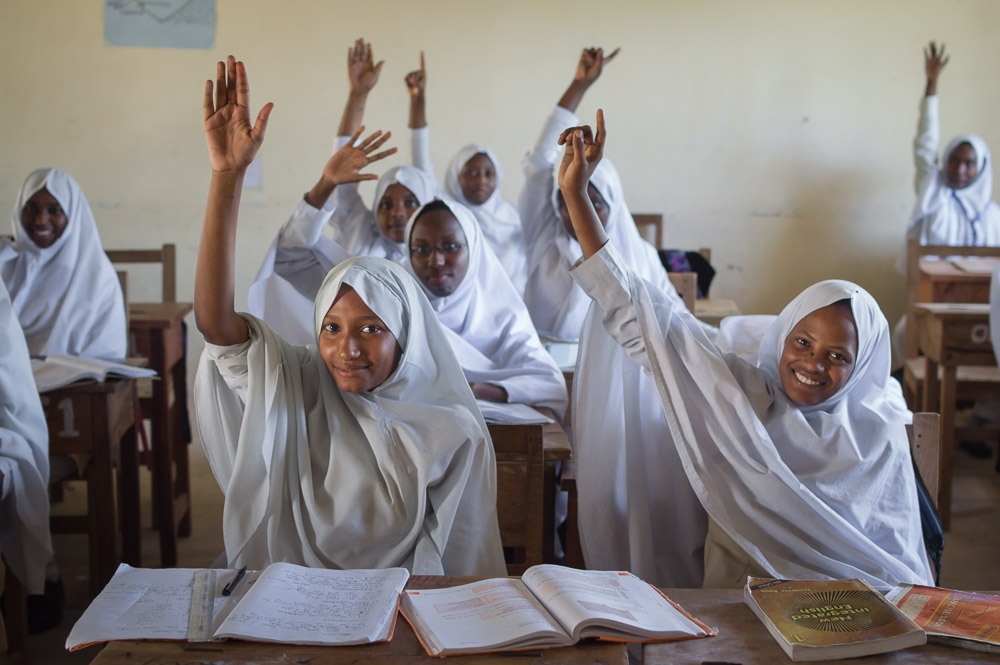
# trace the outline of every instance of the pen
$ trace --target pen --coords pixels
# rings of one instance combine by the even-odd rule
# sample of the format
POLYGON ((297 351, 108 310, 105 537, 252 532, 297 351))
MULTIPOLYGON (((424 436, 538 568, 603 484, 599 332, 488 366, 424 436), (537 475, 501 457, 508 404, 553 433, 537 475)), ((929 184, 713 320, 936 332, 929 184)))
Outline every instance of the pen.
POLYGON ((222 595, 227 596, 231 595, 238 585, 246 573, 248 567, 243 566, 238 572, 233 580, 231 581, 223 588, 222 595))

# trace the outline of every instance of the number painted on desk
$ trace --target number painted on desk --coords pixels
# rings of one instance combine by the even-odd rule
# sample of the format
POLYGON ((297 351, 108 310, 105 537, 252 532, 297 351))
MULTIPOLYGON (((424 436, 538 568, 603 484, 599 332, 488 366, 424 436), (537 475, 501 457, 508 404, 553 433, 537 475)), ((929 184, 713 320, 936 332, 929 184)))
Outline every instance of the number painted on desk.
POLYGON ((989 325, 982 323, 973 326, 971 332, 971 338, 973 343, 980 344, 986 343, 989 339, 989 325))
POLYGON ((71 398, 67 397, 60 401, 57 406, 63 413, 63 427, 59 434, 62 437, 76 437, 80 435, 79 431, 75 429, 73 405, 71 398))

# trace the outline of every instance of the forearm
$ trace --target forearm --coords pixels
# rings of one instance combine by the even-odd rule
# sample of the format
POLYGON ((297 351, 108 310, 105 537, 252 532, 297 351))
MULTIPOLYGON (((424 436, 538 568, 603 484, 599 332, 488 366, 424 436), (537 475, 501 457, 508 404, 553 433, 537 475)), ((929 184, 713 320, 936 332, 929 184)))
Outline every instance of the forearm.
POLYGON ((305 196, 305 201, 315 208, 319 209, 324 207, 337 186, 322 176, 319 180, 305 196))
POLYGON ((248 338, 246 323, 236 312, 234 305, 235 283, 235 245, 238 211, 245 171, 213 173, 210 187, 197 261, 194 306, 197 327, 209 342, 225 346, 241 343, 248 338))
POLYGON ((584 94, 588 90, 588 85, 584 82, 575 79, 568 87, 558 102, 558 106, 574 112, 578 106, 584 94))
POLYGON ((928 77, 926 81, 925 90, 925 97, 935 96, 937 94, 937 90, 936 85, 937 81, 936 77, 928 77))
POLYGON ((367 93, 352 90, 349 94, 341 120, 338 131, 338 136, 352 136, 362 124, 367 98, 367 93))
POLYGON ((574 229, 585 259, 589 258, 598 252, 606 243, 608 239, 604 228, 586 192, 575 191, 564 189, 562 191, 574 229))
POLYGON ((419 129, 426 126, 426 120, 425 97, 422 92, 418 94, 410 94, 409 129, 419 129))

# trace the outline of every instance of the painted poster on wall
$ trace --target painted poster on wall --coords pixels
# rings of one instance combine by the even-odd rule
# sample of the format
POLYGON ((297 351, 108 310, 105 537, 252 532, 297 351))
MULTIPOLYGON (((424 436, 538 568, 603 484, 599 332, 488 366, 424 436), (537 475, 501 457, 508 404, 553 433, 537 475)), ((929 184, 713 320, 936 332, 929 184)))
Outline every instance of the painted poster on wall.
POLYGON ((207 49, 213 47, 216 21, 216 0, 105 0, 104 33, 106 43, 111 46, 207 49))

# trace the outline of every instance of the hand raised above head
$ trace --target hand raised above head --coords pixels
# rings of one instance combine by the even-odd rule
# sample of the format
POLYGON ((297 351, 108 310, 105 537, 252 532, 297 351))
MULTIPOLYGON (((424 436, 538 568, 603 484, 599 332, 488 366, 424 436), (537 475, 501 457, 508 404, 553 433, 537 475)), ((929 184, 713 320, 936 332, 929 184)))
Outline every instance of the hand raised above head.
POLYGON ((218 62, 216 68, 216 78, 213 102, 213 81, 207 80, 205 84, 203 102, 204 130, 213 172, 244 171, 253 160, 263 140, 269 116, 273 107, 272 103, 266 104, 258 113, 255 123, 251 128, 249 120, 249 83, 244 64, 230 55, 226 63, 218 62))
POLYGON ((928 46, 924 48, 925 64, 925 72, 928 80, 936 80, 941 71, 949 61, 949 57, 945 53, 945 47, 942 43, 938 49, 934 41, 931 41, 928 46))
POLYGON ((574 80, 584 83, 588 86, 598 79, 602 72, 603 66, 613 60, 619 52, 621 48, 617 48, 610 54, 605 56, 602 48, 592 48, 583 48, 577 67, 574 80))
POLYGON ((393 147, 380 152, 376 152, 391 136, 391 132, 383 133, 379 130, 358 142, 361 135, 365 128, 361 126, 346 144, 339 149, 330 159, 324 167, 323 176, 332 186, 368 180, 378 179, 378 175, 369 173, 360 173, 361 169, 376 161, 383 159, 397 152, 397 148, 393 147))
POLYGON ((592 176, 603 156, 606 133, 603 110, 598 109, 597 114, 596 134, 587 126, 569 128, 562 133, 558 144, 567 146, 559 168, 558 183, 561 190, 576 192, 586 196, 587 188, 592 176))
POLYGON ((411 96, 423 95, 426 83, 426 70, 425 65, 424 52, 420 51, 420 68, 407 74, 405 78, 405 82, 408 91, 411 96))
POLYGON ((348 51, 348 73, 350 89, 354 92, 366 94, 371 91, 377 83, 384 61, 374 62, 373 51, 370 43, 366 43, 363 39, 358 39, 348 51))

